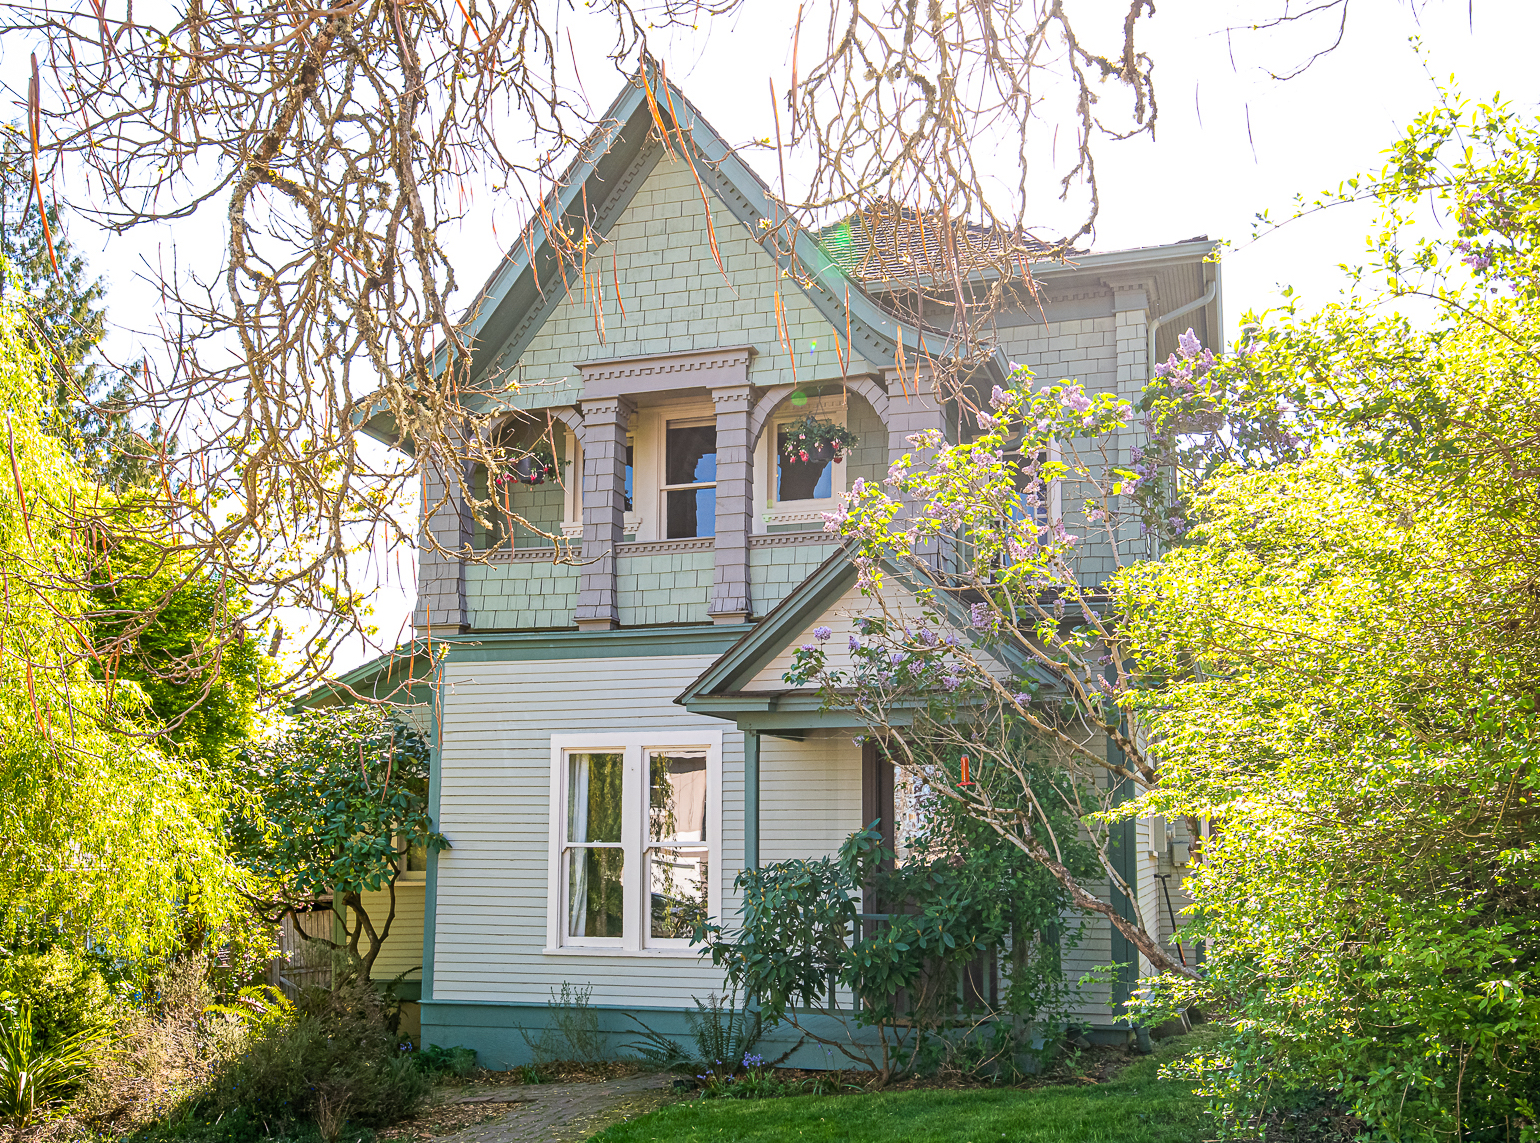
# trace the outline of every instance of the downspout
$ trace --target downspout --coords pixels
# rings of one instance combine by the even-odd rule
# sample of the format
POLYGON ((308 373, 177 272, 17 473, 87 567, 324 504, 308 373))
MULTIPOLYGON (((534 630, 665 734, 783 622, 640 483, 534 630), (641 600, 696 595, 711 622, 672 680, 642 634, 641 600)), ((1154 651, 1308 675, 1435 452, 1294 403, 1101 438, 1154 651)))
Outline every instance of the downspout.
POLYGON ((1168 313, 1154 318, 1148 326, 1147 379, 1153 379, 1154 375, 1157 331, 1163 323, 1178 318, 1212 303, 1218 295, 1220 282, 1217 264, 1215 276, 1207 291, 1203 296, 1168 313))
POLYGON ((744 868, 756 870, 760 867, 760 761, 759 757, 760 735, 757 730, 745 730, 743 750, 744 764, 744 817, 743 824, 744 868))

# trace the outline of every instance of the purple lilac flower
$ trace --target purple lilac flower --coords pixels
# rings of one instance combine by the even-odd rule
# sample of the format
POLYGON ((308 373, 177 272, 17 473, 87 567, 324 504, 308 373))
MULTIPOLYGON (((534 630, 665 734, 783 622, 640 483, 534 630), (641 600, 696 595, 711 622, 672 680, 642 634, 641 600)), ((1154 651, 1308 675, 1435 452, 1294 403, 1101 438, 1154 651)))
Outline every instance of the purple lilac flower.
POLYGON ((907 655, 901 651, 895 651, 890 654, 890 661, 892 665, 899 666, 907 659, 907 655))
POLYGON ((1031 701, 1031 695, 1026 692, 1020 692, 1013 696, 1014 701, 1021 705, 1028 705, 1031 701))
POLYGON ((1000 386, 995 385, 992 389, 990 400, 991 407, 998 409, 1006 403, 1006 395, 1000 386))
POLYGON ((805 652, 812 652, 816 650, 815 644, 803 644, 800 649, 805 652))
POLYGON ((1066 408, 1082 414, 1086 413, 1092 408, 1092 401, 1079 386, 1066 388, 1061 397, 1061 404, 1066 408))
POLYGON ((937 636, 932 632, 924 628, 920 628, 915 637, 924 646, 929 647, 933 647, 937 645, 939 641, 937 636))
POLYGON ((1190 326, 1185 333, 1179 336, 1178 343, 1180 352, 1183 357, 1190 359, 1198 355, 1201 348, 1201 343, 1190 326))
POLYGON ((827 626, 818 626, 813 629, 812 633, 815 639, 821 642, 826 641, 832 636, 832 630, 827 626))
POLYGON ((977 629, 986 629, 993 626, 993 615, 988 604, 980 602, 972 605, 970 609, 970 626, 977 629))
POLYGON ((981 431, 986 431, 995 427, 996 422, 995 418, 981 411, 976 416, 978 427, 981 431))
POLYGON ((849 639, 849 650, 853 653, 860 651, 863 647, 859 636, 852 634, 849 639))
POLYGON ((962 682, 962 678, 952 675, 947 675, 942 677, 941 681, 948 691, 954 691, 962 682))

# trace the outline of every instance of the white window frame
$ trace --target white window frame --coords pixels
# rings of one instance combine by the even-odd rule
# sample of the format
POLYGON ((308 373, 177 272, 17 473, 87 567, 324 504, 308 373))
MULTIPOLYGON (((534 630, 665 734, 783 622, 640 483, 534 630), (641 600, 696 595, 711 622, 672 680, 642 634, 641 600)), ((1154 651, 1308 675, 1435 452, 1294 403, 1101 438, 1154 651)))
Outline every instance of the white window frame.
MULTIPOLYGON (((667 432, 672 428, 706 427, 717 428, 717 419, 713 412, 703 415, 672 415, 666 410, 660 419, 655 456, 656 471, 655 494, 657 524, 654 538, 658 540, 667 539, 668 517, 668 494, 672 491, 687 491, 709 488, 714 490, 719 487, 719 480, 673 484, 665 484, 667 469, 667 432)), ((720 453, 718 453, 718 476, 720 479, 720 453)), ((715 520, 711 534, 715 535, 715 520)))
POLYGON ((777 500, 778 437, 781 427, 803 420, 810 414, 847 428, 847 406, 842 394, 810 398, 806 405, 777 410, 768 421, 761 437, 759 471, 763 476, 765 492, 765 509, 761 517, 765 527, 801 523, 823 523, 823 513, 835 510, 848 488, 846 473, 850 458, 839 464, 831 464, 831 496, 824 498, 794 501, 783 504, 777 500))
POLYGON ((649 750, 706 750, 707 760, 707 839, 699 848, 708 849, 708 909, 713 919, 721 917, 722 853, 722 731, 713 728, 690 729, 642 734, 560 734, 551 736, 550 820, 548 878, 548 928, 545 954, 642 955, 698 959, 700 948, 681 938, 650 938, 646 852, 650 847, 645 826, 651 807, 644 757, 649 750), (624 936, 620 938, 571 937, 566 934, 566 863, 561 859, 565 838, 568 772, 567 755, 573 753, 620 753, 624 755, 621 847, 623 854, 624 936))

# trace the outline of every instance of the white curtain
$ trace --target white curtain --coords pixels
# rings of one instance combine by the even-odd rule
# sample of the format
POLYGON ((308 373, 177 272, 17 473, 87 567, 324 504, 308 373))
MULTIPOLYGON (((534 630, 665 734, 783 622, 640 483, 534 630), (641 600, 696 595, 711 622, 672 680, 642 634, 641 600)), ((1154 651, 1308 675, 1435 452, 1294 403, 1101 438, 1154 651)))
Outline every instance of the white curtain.
MULTIPOLYGON (((569 844, 588 840, 589 779, 590 769, 588 754, 569 755, 569 775, 567 839, 569 844)), ((572 847, 567 849, 569 906, 568 936, 585 936, 587 916, 587 848, 572 847)))

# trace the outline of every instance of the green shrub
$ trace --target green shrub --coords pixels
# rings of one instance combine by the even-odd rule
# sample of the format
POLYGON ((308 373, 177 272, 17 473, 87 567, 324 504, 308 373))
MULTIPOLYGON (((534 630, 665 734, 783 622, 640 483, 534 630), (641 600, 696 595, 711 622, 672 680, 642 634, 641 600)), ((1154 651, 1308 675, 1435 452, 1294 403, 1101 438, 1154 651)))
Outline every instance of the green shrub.
POLYGON ((412 1057, 420 1070, 431 1076, 451 1076, 462 1079, 467 1076, 476 1068, 476 1051, 462 1046, 448 1047, 433 1045, 419 1051, 412 1057))
POLYGON ((244 1051, 217 1069, 197 1111, 217 1117, 235 1113, 271 1134, 303 1120, 329 1125, 346 1120, 369 1127, 390 1125, 415 1110, 432 1086, 432 1078, 405 1053, 387 1025, 382 998, 367 984, 354 984, 333 992, 310 990, 292 1004, 270 994, 264 998, 249 989, 241 1000, 250 1013, 252 1032, 244 1051))
POLYGON ((48 1045, 33 1037, 30 1007, 23 1001, 15 1015, 0 1018, 0 1112, 18 1133, 25 1129, 39 1113, 46 1113, 73 1093, 91 1062, 96 1034, 88 1029, 48 1045))
POLYGON ((94 966, 58 945, 43 953, 26 953, 0 958, 0 1017, 15 1018, 23 1007, 30 1010, 30 1031, 35 1050, 45 1053, 73 1039, 96 1037, 112 1025, 113 998, 104 978, 94 966))
POLYGON ((114 1051, 100 1053, 74 1107, 75 1117, 113 1134, 140 1129, 176 1113, 203 1092, 218 1066, 241 1052, 251 1033, 249 1017, 218 1010, 210 980, 210 965, 200 957, 188 957, 168 963, 147 982, 143 1003, 126 1009, 113 1032, 114 1051))

